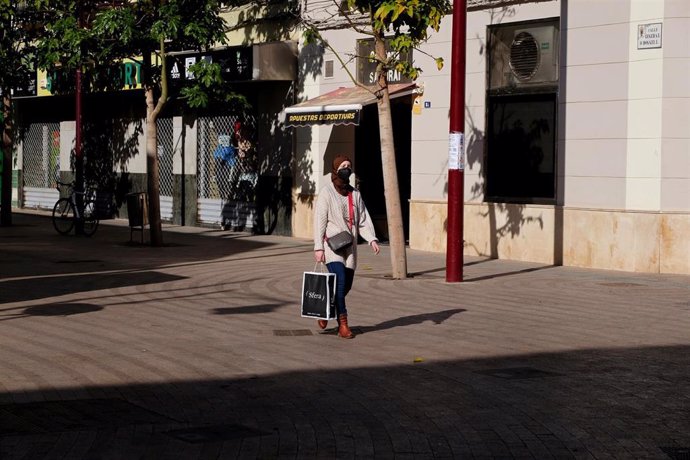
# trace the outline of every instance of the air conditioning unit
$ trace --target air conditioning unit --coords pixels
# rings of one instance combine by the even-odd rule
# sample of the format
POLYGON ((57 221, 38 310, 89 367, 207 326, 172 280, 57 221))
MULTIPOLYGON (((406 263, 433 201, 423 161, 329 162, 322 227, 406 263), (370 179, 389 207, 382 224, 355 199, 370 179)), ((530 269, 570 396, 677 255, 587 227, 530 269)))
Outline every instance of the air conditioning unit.
POLYGON ((553 25, 516 28, 510 31, 506 30, 500 34, 499 42, 494 48, 494 55, 492 61, 491 81, 490 85, 492 89, 505 88, 514 88, 553 85, 558 84, 558 28, 553 25))

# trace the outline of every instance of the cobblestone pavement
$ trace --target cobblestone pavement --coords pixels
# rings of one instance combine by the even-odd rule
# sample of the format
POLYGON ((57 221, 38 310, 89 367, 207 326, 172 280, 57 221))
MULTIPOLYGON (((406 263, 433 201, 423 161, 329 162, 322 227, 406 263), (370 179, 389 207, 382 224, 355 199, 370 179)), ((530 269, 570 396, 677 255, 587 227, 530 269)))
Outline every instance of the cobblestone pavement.
POLYGON ((310 241, 300 239, 230 233, 212 229, 165 227, 165 247, 156 249, 129 242, 129 230, 122 221, 109 221, 91 238, 57 235, 46 215, 16 212, 12 228, 0 228, 0 459, 13 459, 418 458, 671 458, 690 459, 690 277, 599 271, 466 257, 464 283, 445 284, 444 255, 408 251, 410 280, 390 280, 388 248, 377 258, 364 245, 354 288, 348 298, 351 324, 359 334, 355 340, 341 340, 331 328, 321 332, 314 321, 299 317, 301 273, 314 267, 310 241))

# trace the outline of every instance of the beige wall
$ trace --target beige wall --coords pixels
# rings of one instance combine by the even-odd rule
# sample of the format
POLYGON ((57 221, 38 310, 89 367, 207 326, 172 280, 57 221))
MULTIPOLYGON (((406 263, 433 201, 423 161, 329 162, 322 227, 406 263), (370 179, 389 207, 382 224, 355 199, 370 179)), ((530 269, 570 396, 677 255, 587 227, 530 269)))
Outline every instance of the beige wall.
MULTIPOLYGON (((479 203, 466 203, 464 207, 464 254, 468 255, 529 261, 538 263, 640 272, 690 274, 690 215, 681 213, 664 214, 653 212, 636 212, 613 210, 566 208, 549 206, 479 203)), ((446 231, 447 203, 443 201, 420 200, 411 202, 411 221, 427 223, 411 227, 410 248, 442 253, 446 247, 446 231)))
MULTIPOLYGON (((330 171, 332 160, 339 152, 354 157, 354 126, 315 126, 294 128, 294 159, 293 172, 294 176, 292 230, 294 236, 310 238, 312 234, 311 224, 314 200, 330 171)), ((298 102, 308 100, 343 86, 353 86, 348 74, 337 61, 332 51, 324 47, 311 45, 306 47, 301 41, 299 47, 298 69, 300 73, 296 97, 298 102), (330 78, 324 78, 324 66, 326 60, 334 60, 334 75, 330 78)), ((324 33, 332 47, 344 56, 355 52, 356 35, 347 31, 332 31, 324 33)), ((354 65, 350 65, 350 73, 355 71, 354 65)))
POLYGON ((197 118, 185 118, 178 116, 173 118, 173 145, 174 149, 173 154, 173 174, 180 174, 191 175, 197 174, 197 131, 197 118), (184 145, 179 141, 184 140, 184 145), (184 158, 184 166, 182 162, 184 158))
POLYGON ((293 212, 292 229, 294 237, 303 238, 313 238, 313 216, 316 197, 315 195, 307 194, 293 193, 292 201, 293 205, 293 212))
MULTIPOLYGON (((72 150, 74 146, 76 134, 75 121, 64 121, 60 123, 60 171, 70 171, 70 159, 72 150)), ((146 162, 145 120, 142 120, 142 132, 139 133, 137 142, 138 148, 138 153, 129 159, 123 165, 115 164, 115 172, 146 173, 147 169, 146 162)), ((130 123, 126 132, 125 136, 129 137, 133 135, 135 131, 134 123, 130 123)))
POLYGON ((683 0, 666 0, 664 12, 664 35, 678 38, 665 41, 663 50, 662 115, 661 140, 660 199, 662 211, 690 211, 690 35, 690 2, 683 0))
POLYGON ((690 134, 687 128, 690 124, 690 77, 688 28, 690 24, 690 3, 684 0, 628 1, 617 0, 606 2, 569 1, 565 4, 566 26, 562 31, 567 37, 562 63, 561 113, 565 120, 558 147, 564 149, 565 173, 564 204, 570 206, 657 211, 690 211, 690 134), (663 41, 661 49, 637 49, 637 33, 639 24, 663 23, 663 41), (618 3, 617 8, 611 8, 611 3, 618 3))

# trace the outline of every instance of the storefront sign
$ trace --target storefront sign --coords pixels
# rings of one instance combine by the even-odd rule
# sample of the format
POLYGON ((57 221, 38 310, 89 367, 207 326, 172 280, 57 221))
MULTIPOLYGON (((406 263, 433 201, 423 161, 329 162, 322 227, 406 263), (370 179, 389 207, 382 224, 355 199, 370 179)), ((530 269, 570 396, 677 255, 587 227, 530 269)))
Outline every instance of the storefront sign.
POLYGON ((353 109, 351 110, 344 110, 331 112, 315 111, 310 112, 290 113, 286 114, 286 124, 290 126, 307 126, 317 124, 349 124, 358 125, 360 120, 360 110, 353 109))
POLYGON ((20 83, 12 91, 12 97, 17 98, 28 97, 32 97, 37 95, 37 78, 36 73, 31 74, 27 73, 20 79, 20 83))
POLYGON ((637 44, 637 49, 656 49, 662 47, 662 23, 654 23, 650 24, 642 24, 638 25, 637 44))
MULTIPOLYGON (((357 42, 358 55, 357 60, 357 76, 358 82, 368 85, 372 85, 376 83, 376 72, 377 62, 375 58, 374 43, 374 39, 364 39, 357 42)), ((403 75, 400 71, 393 69, 389 69, 387 75, 388 79, 388 83, 409 83, 413 80, 403 75)), ((399 60, 412 64, 412 51, 400 55, 399 60)), ((386 49, 389 57, 394 53, 386 40, 386 49)))
POLYGON ((252 80, 252 47, 232 47, 221 50, 216 50, 205 53, 191 52, 177 53, 168 57, 168 73, 171 83, 179 85, 194 78, 193 74, 190 69, 193 65, 203 61, 220 63, 221 69, 221 75, 225 81, 243 81, 252 80))
MULTIPOLYGON (((179 87, 187 80, 191 80, 193 76, 190 67, 201 60, 217 62, 221 65, 221 75, 227 81, 243 81, 252 79, 252 47, 235 47, 204 53, 193 52, 176 54, 168 57, 168 75, 171 83, 179 87)), ((86 84, 96 91, 112 90, 116 88, 123 90, 133 90, 142 88, 142 61, 140 57, 136 59, 126 59, 118 65, 97 74, 90 72, 85 72, 86 84), (115 78, 111 75, 116 72, 115 78)), ((48 72, 40 70, 34 74, 22 80, 23 84, 12 91, 15 98, 24 97, 51 96, 55 94, 67 94, 73 92, 74 84, 74 74, 58 70, 48 72)), ((160 65, 157 57, 153 55, 153 66, 160 65)))
MULTIPOLYGON (((142 88, 141 59, 127 59, 119 64, 106 69, 102 69, 98 74, 91 71, 85 72, 85 86, 90 87, 92 91, 104 91, 116 88, 123 90, 133 90, 142 88)), ((56 69, 49 72, 39 70, 31 74, 27 73, 21 84, 13 89, 13 97, 18 98, 44 96, 51 96, 57 94, 69 94, 73 92, 75 84, 75 74, 56 69)))

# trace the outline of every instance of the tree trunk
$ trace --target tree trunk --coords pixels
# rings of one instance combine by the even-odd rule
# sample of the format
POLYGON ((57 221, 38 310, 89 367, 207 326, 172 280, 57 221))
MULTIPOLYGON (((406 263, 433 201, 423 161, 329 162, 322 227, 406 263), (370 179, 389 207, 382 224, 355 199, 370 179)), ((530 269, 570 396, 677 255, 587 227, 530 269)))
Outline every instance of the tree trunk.
POLYGON ((12 155, 13 151, 12 126, 11 100, 7 89, 3 89, 3 95, 3 122, 2 145, 2 184, 0 192, 0 225, 4 226, 8 226, 12 225, 11 201, 12 189, 12 155))
POLYGON ((153 88, 149 86, 146 90, 147 118, 146 129, 147 182, 148 200, 148 211, 150 231, 150 241, 152 246, 163 246, 163 241, 162 228, 160 214, 160 203, 159 168, 157 150, 157 134, 156 123, 158 115, 158 111, 154 110, 154 95, 153 88))
MULTIPOLYGON (((402 214, 398 181, 390 101, 387 78, 387 73, 384 69, 378 72, 378 86, 383 95, 377 101, 384 188, 391 259, 392 275, 393 279, 402 279, 407 278, 407 264, 402 214)), ((386 60, 385 42, 382 36, 376 35, 375 40, 375 48, 377 59, 381 62, 386 60)))

